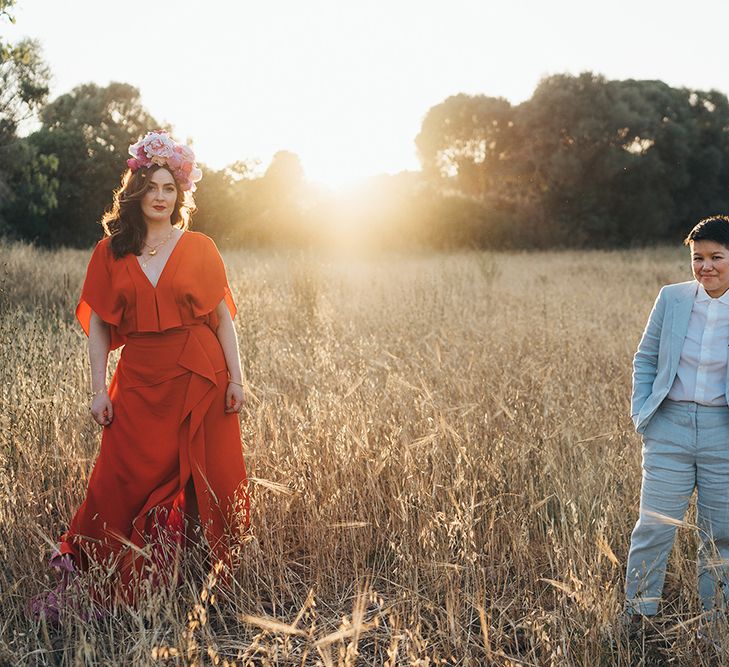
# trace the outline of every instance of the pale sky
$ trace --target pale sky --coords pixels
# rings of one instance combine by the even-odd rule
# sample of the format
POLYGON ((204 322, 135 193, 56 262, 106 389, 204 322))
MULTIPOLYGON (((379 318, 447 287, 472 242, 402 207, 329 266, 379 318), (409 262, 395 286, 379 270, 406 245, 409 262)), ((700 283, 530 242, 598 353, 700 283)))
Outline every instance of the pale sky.
POLYGON ((104 86, 113 80, 138 86, 144 106, 180 139, 191 139, 199 160, 217 169, 239 159, 260 159, 264 169, 277 149, 297 152, 310 179, 335 186, 371 175, 419 168, 414 142, 427 109, 458 92, 503 96, 515 104, 529 98, 541 77, 550 74, 591 70, 612 78, 660 79, 672 85, 729 92, 729 74, 726 32, 729 21, 729 4, 724 0, 696 0, 686 3, 651 0, 615 0, 597 3, 584 0, 446 0, 255 0, 120 0, 17 0, 15 26, 0 25, 4 37, 14 40, 26 35, 39 40, 53 73, 52 98, 90 80, 104 86))

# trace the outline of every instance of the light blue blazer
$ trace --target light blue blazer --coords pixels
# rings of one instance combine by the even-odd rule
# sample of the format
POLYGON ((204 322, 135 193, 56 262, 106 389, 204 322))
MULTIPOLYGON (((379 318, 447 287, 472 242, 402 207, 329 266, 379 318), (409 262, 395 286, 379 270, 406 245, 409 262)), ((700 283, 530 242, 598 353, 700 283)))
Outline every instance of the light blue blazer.
MULTIPOLYGON (((633 360, 633 375, 631 409, 632 419, 638 432, 643 433, 651 418, 668 394, 676 376, 680 357, 699 283, 694 280, 689 282, 667 285, 661 289, 657 298, 633 360)), ((727 401, 729 404, 729 365, 727 371, 727 401)))

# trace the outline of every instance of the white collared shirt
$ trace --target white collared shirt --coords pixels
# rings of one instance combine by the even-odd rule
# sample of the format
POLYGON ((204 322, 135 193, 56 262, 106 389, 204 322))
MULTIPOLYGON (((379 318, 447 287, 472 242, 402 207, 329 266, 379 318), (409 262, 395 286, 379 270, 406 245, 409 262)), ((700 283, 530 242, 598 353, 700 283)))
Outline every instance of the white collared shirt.
POLYGON ((729 351, 729 290, 720 297, 714 299, 708 295, 703 286, 699 284, 690 318, 686 336, 683 344, 676 376, 668 395, 669 400, 680 401, 690 401, 709 406, 727 406, 726 393, 727 358, 729 351))

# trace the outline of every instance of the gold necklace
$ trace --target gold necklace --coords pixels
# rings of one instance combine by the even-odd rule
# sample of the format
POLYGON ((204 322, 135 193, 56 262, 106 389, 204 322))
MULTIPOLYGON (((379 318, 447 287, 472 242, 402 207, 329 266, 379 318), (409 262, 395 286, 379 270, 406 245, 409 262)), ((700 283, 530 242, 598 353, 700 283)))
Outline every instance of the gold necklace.
POLYGON ((155 245, 151 245, 144 241, 144 245, 151 249, 148 252, 148 258, 146 261, 142 261, 142 267, 145 268, 152 257, 156 255, 159 248, 167 242, 172 236, 174 229, 175 228, 171 228, 169 235, 165 239, 159 243, 155 245))
POLYGON ((157 253, 157 249, 160 247, 170 239, 175 228, 171 228, 168 236, 164 240, 157 244, 153 246, 144 241, 144 245, 151 249, 148 254, 151 256, 155 255, 157 253))

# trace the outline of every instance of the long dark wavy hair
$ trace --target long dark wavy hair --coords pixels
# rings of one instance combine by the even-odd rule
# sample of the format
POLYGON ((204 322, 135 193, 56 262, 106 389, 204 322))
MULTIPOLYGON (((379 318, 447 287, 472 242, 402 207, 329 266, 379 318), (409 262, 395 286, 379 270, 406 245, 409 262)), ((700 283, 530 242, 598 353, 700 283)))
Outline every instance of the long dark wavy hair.
MULTIPOLYGON (((141 208, 141 201, 146 191, 149 178, 158 170, 166 167, 155 165, 146 168, 142 167, 133 172, 129 169, 122 175, 121 184, 114 192, 111 209, 105 212, 101 221, 106 236, 111 236, 110 243, 114 257, 118 259, 130 253, 137 255, 141 254, 147 231, 141 208)), ((182 191, 176 179, 177 197, 171 216, 171 223, 184 231, 189 227, 192 214, 196 209, 191 191, 182 191)))

